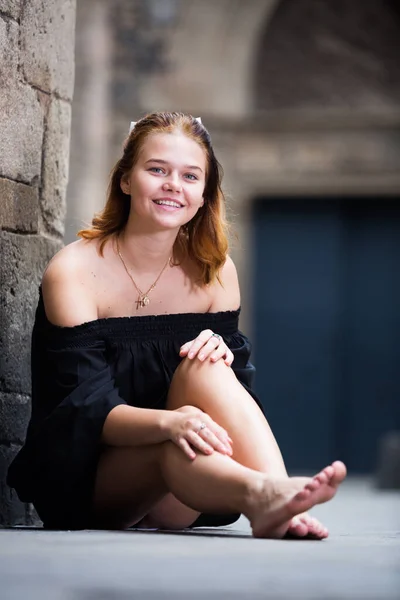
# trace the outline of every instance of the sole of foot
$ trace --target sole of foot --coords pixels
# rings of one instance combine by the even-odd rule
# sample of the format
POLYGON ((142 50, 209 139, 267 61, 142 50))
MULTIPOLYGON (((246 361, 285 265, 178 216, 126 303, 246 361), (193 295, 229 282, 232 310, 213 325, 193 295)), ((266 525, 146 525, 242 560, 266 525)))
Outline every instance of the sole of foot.
POLYGON ((252 507, 250 520, 254 537, 263 538, 283 538, 287 532, 292 518, 311 509, 315 505, 327 502, 333 498, 339 486, 345 478, 347 473, 345 465, 340 461, 336 461, 321 471, 312 478, 291 478, 279 480, 265 479, 264 485, 252 507))

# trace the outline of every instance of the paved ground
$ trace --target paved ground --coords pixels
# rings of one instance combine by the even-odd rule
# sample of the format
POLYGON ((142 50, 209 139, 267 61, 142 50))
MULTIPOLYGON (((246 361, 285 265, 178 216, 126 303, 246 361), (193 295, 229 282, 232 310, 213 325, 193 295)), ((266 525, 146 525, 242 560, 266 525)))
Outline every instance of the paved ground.
POLYGON ((331 530, 331 537, 324 542, 255 540, 249 537, 248 522, 244 519, 224 530, 200 530, 182 533, 85 531, 81 532, 50 532, 22 529, 0 530, 0 600, 142 600, 163 599, 189 600, 222 599, 230 600, 261 599, 359 599, 367 600, 400 599, 400 493, 376 492, 366 480, 349 480, 333 503, 317 507, 313 514, 324 520, 331 530))

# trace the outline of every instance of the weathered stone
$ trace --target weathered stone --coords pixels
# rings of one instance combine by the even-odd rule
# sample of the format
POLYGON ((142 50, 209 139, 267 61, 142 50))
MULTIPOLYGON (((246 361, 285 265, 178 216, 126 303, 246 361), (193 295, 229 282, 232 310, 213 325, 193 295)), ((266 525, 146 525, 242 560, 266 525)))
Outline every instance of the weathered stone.
POLYGON ((33 505, 31 504, 27 504, 26 507, 26 525, 30 526, 34 526, 38 527, 42 526, 42 522, 37 513, 33 505))
POLYGON ((44 112, 36 92, 28 85, 20 84, 15 81, 9 81, 7 87, 0 86, 0 129, 1 133, 0 156, 0 176, 32 184, 38 183, 41 169, 43 124, 44 112))
POLYGON ((0 74, 0 88, 4 88, 8 83, 9 81, 14 79, 16 75, 18 63, 18 41, 19 29, 18 24, 10 20, 5 20, 0 17, 0 63, 1 67, 0 74))
POLYGON ((16 495, 5 483, 7 467, 18 448, 14 443, 24 440, 30 410, 30 337, 38 295, 38 285, 47 262, 62 245, 61 237, 67 175, 70 108, 57 98, 71 99, 73 89, 75 0, 0 0, 0 228, 0 391, 0 482, 0 525, 37 524, 38 518, 33 508, 20 503, 16 495), (31 234, 44 230, 53 235, 53 239, 31 234), (43 190, 42 200, 43 217, 40 210, 39 190, 43 190))
POLYGON ((22 0, 0 0, 0 12, 11 17, 16 20, 19 19, 21 7, 22 0))
POLYGON ((2 320, 0 331, 0 390, 25 394, 30 394, 30 337, 38 296, 38 288, 41 276, 48 261, 61 246, 61 242, 38 236, 19 235, 2 231, 0 235, 0 254, 2 261, 2 274, 0 304, 0 312, 2 320))
POLYGON ((26 395, 0 392, 0 442, 10 442, 23 443, 25 439, 28 423, 30 418, 31 408, 30 397, 26 395))
POLYGON ((61 100, 53 99, 50 105, 44 140, 44 154, 42 180, 42 191, 40 199, 40 204, 43 221, 46 230, 51 233, 64 235, 64 222, 66 210, 66 192, 68 180, 69 154, 69 140, 71 116, 71 108, 69 104, 61 100))
POLYGON ((6 481, 8 468, 12 460, 19 449, 19 447, 15 445, 0 445, 0 499, 1 503, 0 520, 0 527, 9 526, 10 524, 17 525, 23 525, 26 521, 26 507, 24 503, 20 502, 15 491, 7 486, 6 481))
POLYGON ((72 99, 74 78, 74 46, 75 12, 76 0, 65 0, 61 3, 57 0, 31 0, 25 3, 21 16, 21 55, 22 69, 25 77, 28 82, 47 92, 55 93, 66 99, 72 99))
POLYGON ((377 480, 377 487, 381 489, 393 489, 400 490, 400 431, 391 431, 382 436, 379 444, 378 453, 378 463, 376 476, 377 480))
POLYGON ((32 187, 6 179, 0 179, 0 196, 1 200, 0 207, 0 227, 10 230, 33 233, 37 232, 38 222, 38 191, 37 187, 32 187))

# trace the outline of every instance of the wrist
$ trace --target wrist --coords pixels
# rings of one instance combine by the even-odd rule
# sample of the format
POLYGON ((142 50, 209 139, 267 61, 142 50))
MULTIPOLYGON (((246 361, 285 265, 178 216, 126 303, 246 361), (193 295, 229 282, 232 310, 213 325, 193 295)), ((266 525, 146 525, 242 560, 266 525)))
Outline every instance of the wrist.
POLYGON ((171 436, 172 424, 174 421, 175 416, 174 411, 166 410, 161 410, 159 416, 159 428, 161 432, 162 436, 165 441, 170 439, 171 436))

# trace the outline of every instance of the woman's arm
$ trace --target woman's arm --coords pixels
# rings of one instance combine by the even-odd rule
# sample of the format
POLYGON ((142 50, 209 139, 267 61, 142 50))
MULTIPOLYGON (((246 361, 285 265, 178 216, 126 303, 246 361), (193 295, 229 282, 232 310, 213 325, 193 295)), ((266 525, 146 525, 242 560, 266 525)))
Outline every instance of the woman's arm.
MULTIPOLYGON (((53 258, 45 272, 42 283, 42 289, 46 315, 49 321, 55 325, 66 327, 73 327, 98 318, 97 305, 93 291, 85 281, 77 246, 72 245, 64 248, 53 258)), ((102 441, 107 444, 117 446, 155 444, 169 439, 169 430, 172 424, 173 418, 169 411, 165 411, 137 408, 123 404, 119 404, 110 411, 105 421, 102 434, 102 441)))
POLYGON ((102 441, 106 444, 112 446, 136 446, 160 443, 170 439, 170 431, 173 426, 174 416, 174 411, 139 408, 126 405, 119 405, 112 409, 108 415, 104 424, 102 436, 102 441))
POLYGON ((236 267, 232 259, 228 256, 224 265, 220 273, 221 284, 217 280, 214 285, 214 290, 213 299, 210 307, 209 312, 214 312, 236 310, 240 307, 240 290, 236 267))
POLYGON ((94 291, 89 286, 82 267, 82 259, 78 244, 67 245, 52 258, 44 274, 42 281, 42 291, 46 314, 47 318, 52 324, 65 327, 73 327, 98 318, 98 311, 94 291))
MULTIPOLYGON (((231 366, 234 358, 233 354, 223 341, 215 337, 218 331, 205 330, 200 332, 194 340, 190 340, 183 345, 180 350, 180 357, 188 357, 190 360, 198 358, 201 362, 210 359, 213 363, 223 358, 226 365, 231 366)), ((220 274, 221 283, 216 280, 213 290, 213 297, 209 312, 213 313, 227 311, 236 311, 240 306, 240 291, 236 268, 231 258, 228 256, 220 274)))

